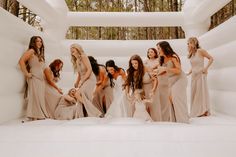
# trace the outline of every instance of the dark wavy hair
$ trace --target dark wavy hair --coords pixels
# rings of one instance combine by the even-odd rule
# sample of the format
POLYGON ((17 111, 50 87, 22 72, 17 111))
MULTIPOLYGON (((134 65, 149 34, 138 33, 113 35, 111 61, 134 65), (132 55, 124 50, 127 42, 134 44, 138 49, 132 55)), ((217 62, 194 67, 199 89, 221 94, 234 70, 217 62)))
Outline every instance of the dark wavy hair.
MULTIPOLYGON (((114 60, 108 60, 105 64, 107 70, 107 67, 113 67, 116 72, 122 69, 123 71, 123 69, 118 67, 115 63, 114 60)), ((112 75, 107 71, 108 72, 108 76, 110 80, 110 86, 113 87, 114 87, 115 84, 113 80, 114 79, 112 75)))
MULTIPOLYGON (((159 45, 164 53, 166 55, 164 56, 176 58, 179 63, 181 63, 179 56, 178 57, 177 53, 174 52, 170 45, 167 41, 162 41, 156 44, 157 47, 159 45)), ((160 58, 160 65, 163 65, 164 61, 164 58, 160 58)))
POLYGON ((60 78, 60 73, 61 69, 59 70, 56 69, 56 66, 59 66, 61 63, 63 68, 63 62, 59 59, 55 59, 49 66, 52 72, 53 72, 53 76, 56 78, 60 78))
POLYGON ((150 59, 148 55, 150 49, 154 51, 155 55, 154 59, 155 58, 158 58, 158 53, 156 49, 154 48, 149 48, 147 52, 147 58, 149 58, 150 59))
POLYGON ((124 87, 128 86, 128 87, 132 89, 133 92, 136 89, 142 89, 143 87, 143 81, 144 71, 145 73, 144 69, 144 65, 142 60, 140 56, 138 55, 135 55, 131 56, 131 57, 129 61, 129 68, 127 70, 127 78, 124 84, 124 87), (136 76, 134 76, 135 69, 133 67, 131 61, 134 60, 138 61, 138 71, 136 76))
POLYGON ((44 44, 42 38, 39 36, 35 36, 31 37, 28 49, 32 49, 36 52, 33 53, 38 57, 39 61, 41 61, 45 62, 44 48, 44 44), (41 39, 42 43, 42 46, 39 50, 36 46, 36 39, 39 39, 37 38, 41 39))
POLYGON ((99 66, 103 66, 105 69, 105 66, 101 64, 98 64, 96 59, 92 56, 88 56, 90 63, 91 64, 93 73, 97 76, 98 76, 100 71, 99 66))

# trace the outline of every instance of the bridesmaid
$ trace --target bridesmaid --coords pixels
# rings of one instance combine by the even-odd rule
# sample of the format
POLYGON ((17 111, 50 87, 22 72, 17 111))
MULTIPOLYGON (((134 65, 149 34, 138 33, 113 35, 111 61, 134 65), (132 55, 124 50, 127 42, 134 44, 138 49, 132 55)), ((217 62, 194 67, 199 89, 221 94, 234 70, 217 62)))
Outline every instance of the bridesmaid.
POLYGON ((45 65, 44 48, 43 39, 39 36, 35 36, 31 37, 28 50, 22 55, 19 61, 19 64, 22 71, 25 77, 26 77, 28 89, 27 94, 28 92, 28 98, 26 115, 29 120, 38 120, 48 118, 48 114, 45 105, 45 97, 44 99, 45 93, 45 86, 43 70, 45 65))
POLYGON ((110 87, 110 83, 108 78, 105 66, 97 63, 97 61, 94 57, 90 56, 87 57, 89 58, 92 68, 94 74, 95 74, 97 82, 96 81, 96 86, 95 90, 93 94, 93 104, 104 114, 108 109, 112 101, 113 94, 112 93, 112 88, 110 87))
POLYGON ((159 64, 158 52, 157 51, 155 48, 149 48, 147 52, 147 57, 148 59, 144 61, 144 64, 147 69, 147 70, 151 75, 153 72, 153 70, 157 69, 157 68, 159 64))
MULTIPOLYGON (((144 66, 143 62, 140 56, 138 55, 132 55, 129 61, 129 67, 127 70, 127 78, 124 84, 125 90, 126 95, 129 102, 128 103, 128 115, 132 118, 135 110, 135 98, 134 96, 135 90, 143 90, 144 92, 145 98, 149 98, 148 95, 154 90, 151 84, 150 88, 148 90, 144 90, 147 88, 144 88, 147 78, 148 77, 150 81, 151 81, 148 73, 144 66)), ((147 108, 146 105, 145 108, 147 108)))
POLYGON ((168 76, 166 72, 167 71, 162 71, 162 67, 166 66, 163 63, 164 57, 162 56, 160 56, 160 63, 157 69, 153 74, 156 78, 158 83, 157 87, 153 95, 153 111, 154 111, 151 115, 153 116, 153 119, 155 119, 157 113, 155 112, 157 110, 154 108, 161 108, 161 120, 164 121, 171 121, 170 113, 171 109, 171 104, 169 98, 170 93, 170 89, 169 85, 168 76))
POLYGON ((188 39, 188 48, 189 54, 188 59, 189 57, 191 65, 191 69, 188 75, 192 74, 191 75, 191 107, 190 116, 193 117, 209 116, 210 115, 210 111, 209 96, 207 82, 207 75, 208 69, 212 63, 213 61, 213 57, 209 55, 206 51, 200 48, 199 43, 196 37, 192 37, 188 39), (208 63, 205 68, 204 66, 204 58, 208 58, 208 63))
POLYGON ((82 95, 83 105, 86 111, 86 116, 93 117, 100 117, 102 116, 102 112, 96 107, 92 104, 92 98, 93 94, 92 94, 96 85, 96 78, 92 72, 92 68, 89 60, 87 56, 84 52, 83 48, 78 44, 72 44, 70 48, 71 54, 71 61, 73 65, 74 69, 77 73, 78 75, 75 84, 74 83, 75 88, 79 88, 80 91, 82 95))
POLYGON ((77 90, 74 88, 73 88, 69 90, 68 94, 61 96, 61 98, 55 111, 55 119, 60 120, 70 120, 82 117, 84 117, 83 112, 82 104, 82 100, 81 93, 77 90))
POLYGON ((181 62, 179 56, 175 53, 171 47, 168 42, 164 41, 157 43, 157 50, 159 51, 160 55, 164 57, 163 63, 160 64, 166 64, 164 65, 166 66, 162 67, 162 71, 166 71, 168 75, 168 79, 170 88, 170 93, 169 97, 172 104, 172 109, 171 116, 173 120, 173 121, 187 123, 189 122, 189 119, 187 105, 187 96, 186 92, 187 84, 187 78, 184 72, 182 71, 181 66, 181 62))
POLYGON ((57 83, 60 78, 60 71, 61 71, 63 66, 63 62, 59 59, 55 59, 50 65, 44 69, 44 73, 46 82, 45 87, 45 102, 48 113, 50 118, 54 119, 54 113, 60 99, 63 93, 62 94, 62 89, 58 87, 56 83, 57 83))

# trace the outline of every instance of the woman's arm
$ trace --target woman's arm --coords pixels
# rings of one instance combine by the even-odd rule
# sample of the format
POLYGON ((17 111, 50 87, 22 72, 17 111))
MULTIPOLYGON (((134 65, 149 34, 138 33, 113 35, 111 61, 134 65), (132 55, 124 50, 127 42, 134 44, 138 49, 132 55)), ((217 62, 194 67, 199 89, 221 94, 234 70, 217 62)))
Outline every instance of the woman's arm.
POLYGON ((78 87, 81 87, 85 81, 89 78, 92 72, 92 68, 89 60, 87 56, 86 55, 82 55, 82 61, 84 64, 87 70, 83 77, 80 77, 83 79, 80 79, 78 87))
POLYGON ((64 97, 63 95, 64 99, 70 103, 70 105, 76 104, 76 102, 75 98, 72 97, 68 95, 64 95, 64 97))
POLYGON ((192 69, 190 69, 190 71, 186 74, 187 76, 191 74, 192 73, 192 69))
POLYGON ((74 82, 74 87, 77 88, 78 88, 78 87, 80 80, 80 73, 78 71, 77 76, 77 78, 75 84, 74 82))
POLYGON ((120 69, 119 74, 119 76, 120 74, 124 82, 126 79, 126 74, 123 69, 120 69))
POLYGON ((165 71, 170 72, 177 74, 180 74, 181 72, 181 67, 180 62, 176 59, 178 58, 172 57, 171 61, 173 62, 174 66, 173 68, 166 68, 167 70, 165 71))
POLYGON ((152 85, 153 87, 151 91, 150 96, 151 98, 153 96, 156 90, 158 85, 158 81, 156 77, 153 77, 152 80, 152 85))
POLYGON ((23 73, 25 77, 30 78, 32 77, 32 74, 28 72, 26 67, 26 63, 32 56, 34 54, 34 50, 32 49, 30 49, 26 51, 21 57, 19 61, 19 63, 21 70, 23 73))
POLYGON ((100 71, 99 76, 100 80, 101 84, 100 82, 100 86, 102 89, 106 86, 108 79, 108 77, 106 73, 106 69, 105 68, 101 68, 100 71))
POLYGON ((63 94, 61 89, 57 87, 57 86, 53 80, 52 73, 49 67, 48 67, 44 69, 44 72, 46 80, 50 86, 51 86, 57 90, 60 94, 63 94))
POLYGON ((206 67, 203 69, 203 73, 207 74, 208 69, 213 62, 213 57, 212 56, 208 54, 208 52, 202 49, 199 50, 201 56, 202 56, 208 59, 208 63, 206 67))

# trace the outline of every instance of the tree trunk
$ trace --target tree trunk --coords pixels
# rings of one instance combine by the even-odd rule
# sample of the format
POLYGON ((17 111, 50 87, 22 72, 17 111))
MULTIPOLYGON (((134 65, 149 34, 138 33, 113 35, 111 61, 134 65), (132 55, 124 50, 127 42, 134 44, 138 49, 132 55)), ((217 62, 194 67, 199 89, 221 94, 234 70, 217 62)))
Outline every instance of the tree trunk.
POLYGON ((232 8, 231 13, 232 11, 232 16, 234 16, 234 6, 235 0, 233 0, 232 3, 232 8))
POLYGON ((8 0, 0 0, 0 7, 1 7, 6 10, 7 10, 8 0))
POLYGON ((10 0, 10 4, 9 9, 10 7, 10 12, 14 15, 18 17, 19 13, 19 2, 16 0, 10 0))
MULTIPOLYGON (((102 37, 102 27, 98 27, 98 37, 101 41, 102 37)), ((101 13, 102 9, 102 0, 99 0, 99 10, 101 13)))
POLYGON ((26 21, 27 17, 26 16, 27 12, 27 8, 23 6, 22 11, 22 17, 23 21, 26 21))
MULTIPOLYGON (((173 0, 173 11, 177 12, 178 10, 178 0, 173 0)), ((175 39, 178 39, 179 38, 178 33, 178 29, 179 31, 178 27, 175 27, 174 29, 174 33, 175 39)))
POLYGON ((150 8, 149 10, 148 0, 144 0, 144 11, 149 12, 150 8))

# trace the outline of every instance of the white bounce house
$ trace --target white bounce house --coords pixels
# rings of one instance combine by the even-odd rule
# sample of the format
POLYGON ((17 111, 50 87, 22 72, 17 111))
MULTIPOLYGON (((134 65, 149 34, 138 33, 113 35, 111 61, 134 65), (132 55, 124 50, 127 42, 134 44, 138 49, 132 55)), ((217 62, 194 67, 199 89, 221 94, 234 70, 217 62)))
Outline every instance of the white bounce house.
MULTIPOLYGON (((218 0, 214 3, 210 0, 186 0, 181 12, 128 13, 104 12, 95 13, 89 12, 69 12, 65 0, 21 0, 17 0, 22 4, 41 17, 43 21, 44 32, 40 32, 9 13, 0 7, 0 41, 1 45, 0 60, 0 86, 0 156, 49 157, 57 156, 62 157, 87 156, 133 156, 137 157, 141 156, 184 157, 194 156, 219 157, 235 157, 236 153, 236 76, 236 15, 209 32, 210 17, 231 0, 218 0), (71 65, 69 48, 71 43, 80 43, 84 48, 86 53, 97 58, 99 63, 103 63, 109 59, 114 59, 118 65, 127 68, 129 57, 133 54, 138 54, 145 57, 147 48, 155 46, 158 41, 129 40, 124 41, 92 40, 66 40, 65 35, 69 26, 138 26, 142 27, 155 26, 181 26, 185 32, 186 37, 195 36, 199 38, 201 47, 207 50, 214 58, 214 62, 209 71, 208 78, 213 115, 208 117, 192 119, 190 124, 164 123, 146 123, 132 119, 119 119, 109 120, 93 118, 86 118, 70 121, 61 121, 49 120, 20 123, 20 119, 24 116, 25 105, 23 100, 24 78, 17 64, 22 53, 27 49, 30 37, 34 35, 39 35, 44 39, 47 64, 56 58, 63 59, 64 66, 59 86, 67 89, 73 86, 75 76, 71 65)), ((167 40, 181 57, 183 70, 187 72, 190 67, 187 57, 187 39, 182 39, 167 40)))

